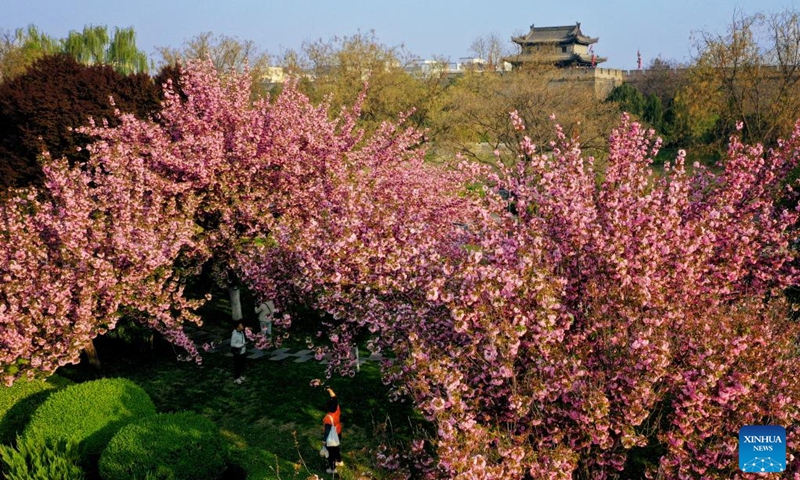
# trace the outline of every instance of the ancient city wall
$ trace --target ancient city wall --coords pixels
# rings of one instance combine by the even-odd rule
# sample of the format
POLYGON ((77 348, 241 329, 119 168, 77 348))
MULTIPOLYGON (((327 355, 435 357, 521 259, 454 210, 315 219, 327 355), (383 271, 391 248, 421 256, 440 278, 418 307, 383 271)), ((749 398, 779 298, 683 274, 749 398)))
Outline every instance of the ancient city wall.
MULTIPOLYGON (((624 82, 631 83, 634 87, 638 83, 645 81, 648 75, 648 70, 628 70, 605 68, 584 68, 578 67, 558 70, 554 75, 554 82, 571 82, 573 86, 577 82, 591 82, 596 98, 604 99, 615 87, 619 86, 624 82)), ((668 72, 679 77, 687 74, 688 69, 673 69, 668 72)), ((658 73, 663 74, 663 70, 658 73)))

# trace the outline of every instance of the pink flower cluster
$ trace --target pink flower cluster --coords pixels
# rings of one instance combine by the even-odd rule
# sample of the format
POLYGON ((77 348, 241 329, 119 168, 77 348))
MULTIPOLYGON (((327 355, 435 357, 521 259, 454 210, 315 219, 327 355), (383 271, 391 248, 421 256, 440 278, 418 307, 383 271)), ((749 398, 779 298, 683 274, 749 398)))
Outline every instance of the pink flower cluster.
MULTIPOLYGON (((321 312, 317 342, 308 339, 318 358, 330 354, 330 374, 355 375, 354 344, 384 353, 383 376, 398 398, 410 398, 435 427, 436 435, 403 449, 388 445, 380 454, 402 476, 457 478, 612 478, 631 466, 629 461, 648 445, 664 452, 643 474, 653 478, 736 478, 736 435, 740 426, 767 422, 787 426, 790 452, 800 447, 800 386, 791 379, 800 366, 796 344, 800 326, 789 319, 782 289, 798 281, 793 227, 797 221, 796 196, 783 181, 800 156, 800 131, 771 151, 733 139, 718 173, 697 167, 687 174, 683 152, 660 171, 650 165, 659 145, 653 134, 625 117, 610 139, 608 159, 585 157, 578 143, 556 129, 557 141, 542 147, 523 139, 514 167, 491 170, 476 165, 434 166, 424 160, 421 132, 388 122, 367 137, 356 126, 362 100, 336 115, 325 105, 314 105, 289 82, 280 96, 251 103, 246 75, 218 76, 208 61, 187 65, 181 94, 169 94, 159 117, 147 122, 122 115, 120 127, 87 129, 96 139, 89 164, 71 169, 62 161, 50 161, 47 192, 24 192, 0 208, 3 241, 0 247, 0 363, 5 381, 75 361, 86 342, 113 327, 123 311, 133 312, 197 359, 197 349, 181 331, 197 303, 184 299, 181 280, 215 257, 261 297, 275 298, 279 308, 300 301, 321 312)), ((276 338, 291 327, 288 315, 276 322, 276 338)), ((797 478, 800 465, 793 457, 787 470, 797 478)), ((524 133, 522 119, 512 114, 513 128, 524 133)))
MULTIPOLYGON (((532 478, 614 477, 626 468, 637 447, 661 445, 665 453, 643 473, 654 478, 732 478, 738 476, 737 429, 746 424, 775 423, 789 428, 789 450, 798 447, 800 386, 790 378, 800 365, 796 344, 800 328, 789 316, 782 289, 797 282, 793 231, 798 211, 781 207, 780 199, 795 205, 797 200, 782 180, 795 167, 800 149, 800 131, 773 151, 742 145, 735 137, 717 175, 697 167, 692 175, 685 173, 683 153, 659 175, 650 165, 659 145, 648 132, 625 118, 609 141, 610 155, 604 165, 582 155, 578 144, 560 134, 548 153, 538 153, 526 139, 517 166, 489 176, 483 216, 469 227, 476 237, 465 246, 468 255, 444 259, 439 278, 429 283, 425 315, 408 335, 401 382, 427 416, 438 424, 437 446, 442 476, 457 478, 532 478)), ((798 460, 792 460, 787 471, 800 476, 798 460)))

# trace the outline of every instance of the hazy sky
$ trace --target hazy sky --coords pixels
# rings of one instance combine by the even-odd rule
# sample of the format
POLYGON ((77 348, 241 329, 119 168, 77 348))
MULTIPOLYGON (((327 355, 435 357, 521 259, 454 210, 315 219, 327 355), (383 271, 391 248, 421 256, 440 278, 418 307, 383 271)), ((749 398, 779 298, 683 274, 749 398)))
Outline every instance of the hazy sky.
POLYGON ((390 46, 404 45, 408 51, 423 58, 444 57, 453 60, 468 56, 470 45, 476 37, 493 33, 505 39, 528 30, 531 23, 540 26, 572 25, 580 21, 583 33, 600 39, 593 49, 600 56, 609 57, 603 67, 635 69, 637 48, 641 53, 645 67, 655 57, 682 62, 689 61, 694 53, 693 38, 699 32, 724 33, 737 9, 747 14, 778 12, 796 7, 794 0, 574 0, 570 1, 476 0, 445 1, 441 0, 223 0, 0 0, 0 29, 7 32, 33 23, 48 35, 63 39, 70 30, 81 30, 88 24, 135 28, 139 48, 158 61, 157 47, 179 47, 187 40, 203 32, 210 32, 252 41, 273 56, 288 48, 298 49, 304 40, 323 39, 373 30, 380 42, 390 46))

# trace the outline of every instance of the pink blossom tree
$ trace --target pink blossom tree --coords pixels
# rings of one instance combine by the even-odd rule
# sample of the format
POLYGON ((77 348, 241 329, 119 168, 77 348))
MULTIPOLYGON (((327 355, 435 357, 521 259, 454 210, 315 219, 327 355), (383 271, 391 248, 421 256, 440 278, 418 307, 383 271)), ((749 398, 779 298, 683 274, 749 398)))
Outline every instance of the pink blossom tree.
POLYGON ((190 274, 230 239, 229 229, 238 227, 224 215, 235 210, 227 190, 248 183, 229 180, 233 173, 247 179, 256 145, 251 142, 257 115, 240 93, 244 80, 235 76, 224 85, 210 67, 197 64, 189 67, 182 92, 170 91, 160 116, 154 121, 139 120, 130 115, 119 115, 119 127, 97 126, 83 130, 97 139, 90 147, 90 161, 70 169, 63 160, 54 160, 45 168, 47 190, 23 192, 0 208, 3 239, 0 256, 3 292, 0 308, 0 361, 6 383, 33 371, 51 372, 60 365, 77 361, 81 349, 94 337, 114 327, 122 312, 141 313, 137 318, 165 334, 166 338, 185 348, 189 357, 199 360, 196 346, 181 332, 184 321, 200 321, 190 310, 199 305, 182 296, 182 269, 190 274), (236 117, 236 111, 253 114, 236 117))
MULTIPOLYGON (((560 134, 549 153, 539 152, 526 140, 517 167, 491 177, 491 190, 508 192, 514 208, 489 191, 482 220, 471 227, 477 234, 466 258, 444 259, 440 275, 428 284, 428 307, 404 343, 400 382, 437 428, 436 446, 439 476, 461 478, 607 478, 634 467, 631 460, 649 446, 659 457, 642 473, 655 478, 732 478, 737 476, 737 433, 742 425, 770 423, 787 426, 789 451, 800 444, 800 387, 790 379, 800 365, 796 344, 800 328, 789 316, 781 290, 797 281, 792 229, 798 212, 780 208, 778 200, 787 194, 782 179, 797 162, 800 131, 773 151, 743 145, 733 138, 721 173, 715 175, 696 166, 694 175, 685 173, 683 153, 658 176, 650 165, 658 145, 647 131, 625 119, 610 139, 608 164, 602 168, 581 153, 579 145, 560 134)), ((800 460, 791 457, 788 471, 798 476, 800 460)))
MULTIPOLYGON (((656 448, 659 462, 646 468, 647 476, 675 478, 735 478, 736 434, 741 425, 770 422, 789 427, 789 451, 798 449, 800 387, 789 377, 798 369, 798 325, 788 319, 781 289, 797 281, 792 231, 798 212, 780 207, 779 199, 794 194, 781 183, 798 158, 800 131, 768 153, 733 139, 720 173, 685 170, 683 154, 657 174, 651 164, 659 143, 639 125, 625 119, 611 137, 606 165, 584 156, 578 143, 561 134, 545 153, 524 139, 516 166, 491 172, 464 164, 458 169, 435 168, 423 161, 419 132, 388 122, 367 139, 355 127, 360 105, 333 115, 325 104, 314 105, 290 84, 278 98, 250 103, 247 76, 220 77, 203 62, 187 65, 181 94, 168 94, 162 114, 153 122, 122 115, 119 127, 89 129, 96 139, 87 168, 70 169, 57 161, 47 170, 49 198, 23 194, 0 208, 3 225, 0 358, 5 381, 34 370, 47 371, 74 360, 85 342, 113 326, 122 308, 133 308, 195 356, 196 348, 181 335, 181 324, 193 316, 175 317, 197 305, 182 298, 178 265, 195 266, 217 256, 260 296, 274 297, 279 308, 300 299, 324 313, 317 354, 332 354, 331 372, 353 374, 352 347, 366 336, 368 348, 388 352, 384 375, 398 395, 408 395, 437 429, 434 438, 417 440, 404 452, 384 450, 382 460, 408 475, 453 478, 607 478, 630 469, 645 447, 656 448)), ((800 460, 791 458, 788 470, 797 476, 800 460)), ((518 117, 511 116, 516 129, 525 129, 518 117)))
MULTIPOLYGON (((800 389, 786 379, 797 366, 798 325, 789 320, 781 290, 797 280, 791 231, 798 214, 779 206, 785 175, 795 164, 798 135, 769 152, 740 144, 735 137, 719 175, 695 166, 695 174, 687 175, 682 154, 659 175, 650 165, 659 145, 643 128, 626 120, 611 138, 608 166, 583 157, 578 144, 560 134, 550 153, 539 153, 526 139, 517 168, 488 176, 483 198, 465 194, 466 175, 404 175, 391 169, 364 169, 361 174, 385 183, 400 178, 404 187, 370 189, 374 182, 345 183, 344 193, 331 184, 323 204, 292 227, 285 217, 272 242, 254 245, 239 261, 251 283, 258 286, 281 278, 333 317, 327 331, 334 350, 318 348, 318 355, 333 353, 333 368, 352 375, 351 346, 359 329, 374 333, 369 348, 390 350, 397 358, 383 370, 400 394, 409 394, 438 430, 432 442, 439 463, 434 464, 417 441, 404 457, 415 473, 449 478, 606 477, 635 468, 634 459, 655 461, 641 473, 653 476, 727 478, 736 475, 736 435, 741 425, 769 422, 790 426, 790 445, 796 445, 800 389), (431 189, 417 189, 426 182, 446 182, 421 204, 408 201, 431 189), (648 446, 659 458, 642 458, 648 446)), ((383 452, 386 465, 400 468, 399 452, 383 452)), ((360 175, 351 165, 349 179, 360 175)))
MULTIPOLYGON (((47 170, 49 192, 42 201, 33 190, 2 207, 6 239, 18 239, 3 243, 4 296, 2 350, 6 382, 27 371, 51 372, 60 364, 76 361, 81 348, 96 335, 113 328, 122 311, 136 311, 197 359, 197 350, 180 331, 184 320, 199 321, 189 311, 198 304, 182 298, 181 277, 213 257, 225 263, 224 268, 247 278, 259 296, 275 296, 276 284, 286 288, 277 305, 292 291, 311 297, 310 282, 297 275, 292 248, 309 258, 321 254, 301 236, 319 220, 341 229, 327 234, 344 235, 368 207, 377 222, 384 211, 395 220, 388 223, 402 238, 404 223, 420 225, 436 216, 413 210, 433 198, 431 213, 439 204, 437 222, 452 223, 458 216, 448 216, 446 205, 453 202, 450 190, 422 163, 421 154, 411 148, 420 141, 419 133, 387 123, 367 140, 354 128, 360 105, 332 116, 325 105, 315 106, 289 83, 277 99, 252 102, 246 75, 219 76, 207 63, 197 62, 186 65, 180 93, 169 89, 162 112, 151 122, 120 114, 118 127, 101 125, 84 130, 95 138, 87 165, 71 168, 56 160, 47 170), (283 274, 257 277, 248 273, 260 267, 251 252, 298 236, 297 243, 274 250, 264 264, 283 274), (45 307, 31 302, 39 288, 53 291, 40 297, 45 307), (403 211, 389 212, 391 206, 403 206, 403 211), (383 205, 383 196, 395 203, 383 205)), ((379 243, 366 218, 357 228, 379 243)), ((352 260, 357 264, 369 255, 360 251, 352 260)), ((325 308, 324 295, 318 295, 318 307, 325 308)), ((276 322, 289 326, 288 316, 276 322)))
POLYGON ((96 336, 114 328, 123 306, 129 311, 142 313, 143 321, 196 356, 196 349, 179 328, 184 320, 198 320, 189 311, 195 304, 182 296, 183 287, 173 267, 178 255, 195 249, 192 200, 181 201, 174 193, 174 186, 149 170, 144 163, 121 148, 95 156, 85 169, 68 167, 65 160, 54 161, 45 167, 47 195, 27 189, 0 207, 2 250, 0 257, 0 275, 3 285, 0 307, 0 362, 3 378, 7 383, 22 374, 37 371, 51 373, 60 365, 77 362, 81 350, 96 336))

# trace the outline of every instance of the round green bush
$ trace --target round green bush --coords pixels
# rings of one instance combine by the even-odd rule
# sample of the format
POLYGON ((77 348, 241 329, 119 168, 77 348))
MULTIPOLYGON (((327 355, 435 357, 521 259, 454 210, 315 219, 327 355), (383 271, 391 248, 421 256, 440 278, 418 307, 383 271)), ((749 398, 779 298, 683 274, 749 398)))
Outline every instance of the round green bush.
POLYGON ((9 445, 14 443, 16 435, 22 432, 29 421, 33 413, 48 397, 51 393, 72 383, 68 380, 54 375, 47 379, 18 379, 12 386, 0 386, 0 444, 9 445))
POLYGON ((148 478, 163 480, 212 480, 218 478, 226 468, 227 454, 227 444, 220 434, 219 428, 210 420, 194 412, 163 413, 141 419, 122 428, 112 439, 100 457, 99 466, 100 476, 105 480, 128 480, 148 478))
POLYGON ((155 414, 155 406, 146 392, 132 381, 121 379, 103 379, 73 385, 52 394, 34 413, 22 435, 37 435, 47 439, 71 440, 78 444, 81 456, 85 460, 99 455, 117 431, 125 425, 140 418, 155 414))

